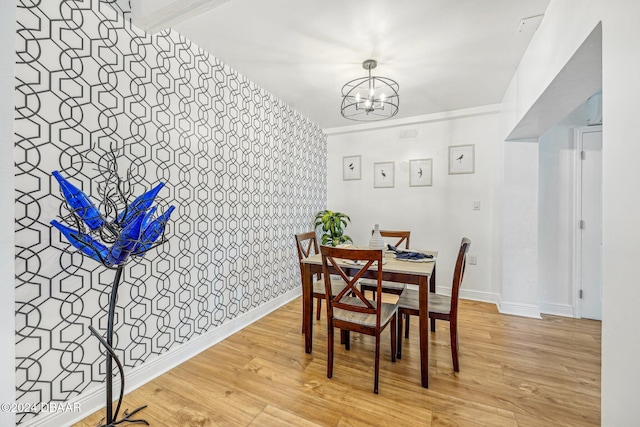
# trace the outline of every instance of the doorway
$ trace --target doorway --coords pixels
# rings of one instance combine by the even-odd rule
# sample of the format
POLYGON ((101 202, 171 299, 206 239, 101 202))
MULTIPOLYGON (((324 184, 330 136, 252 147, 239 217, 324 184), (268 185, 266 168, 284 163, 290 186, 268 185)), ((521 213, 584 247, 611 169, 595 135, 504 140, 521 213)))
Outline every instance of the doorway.
POLYGON ((577 317, 602 320, 602 126, 592 126, 575 130, 578 162, 577 173, 577 235, 575 252, 576 256, 576 286, 575 303, 577 317))

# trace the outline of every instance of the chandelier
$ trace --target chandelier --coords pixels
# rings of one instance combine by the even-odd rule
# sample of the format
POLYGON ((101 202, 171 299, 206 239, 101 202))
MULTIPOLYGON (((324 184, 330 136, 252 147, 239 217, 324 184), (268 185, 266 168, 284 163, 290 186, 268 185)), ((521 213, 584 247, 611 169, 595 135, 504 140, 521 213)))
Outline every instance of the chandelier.
POLYGON ((376 76, 371 76, 371 70, 376 69, 377 63, 375 60, 370 59, 363 62, 362 67, 368 71, 368 77, 363 77, 355 79, 345 84, 342 89, 342 98, 341 112, 342 116, 350 120, 363 121, 373 121, 385 119, 395 116, 398 112, 399 106, 398 83, 389 78, 376 76))

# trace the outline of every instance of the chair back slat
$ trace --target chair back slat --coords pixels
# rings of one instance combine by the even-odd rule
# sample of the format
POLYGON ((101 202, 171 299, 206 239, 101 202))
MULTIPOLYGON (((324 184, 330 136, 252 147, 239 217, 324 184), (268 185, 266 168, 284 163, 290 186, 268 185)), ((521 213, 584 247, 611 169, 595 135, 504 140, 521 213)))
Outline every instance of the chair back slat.
MULTIPOLYGON (((393 245, 399 248, 404 242, 405 248, 403 249, 409 249, 410 239, 410 231, 404 231, 384 230, 380 230, 380 234, 384 239, 384 237, 393 238, 399 238, 399 240, 393 245)), ((373 234, 375 230, 372 230, 372 234, 373 234)))
POLYGON ((311 249, 312 247, 312 243, 313 239, 309 239, 307 243, 307 245, 306 250, 304 247, 302 250, 304 257, 308 257, 310 254, 311 249))
POLYGON ((451 300, 451 307, 450 314, 451 318, 455 318, 457 316, 457 312, 459 292, 464 276, 466 265, 466 256, 469 250, 471 242, 468 238, 464 237, 461 242, 455 266, 453 278, 451 300))
POLYGON ((338 305, 344 295, 349 294, 355 296, 361 300, 367 307, 372 308, 372 307, 357 286, 358 282, 361 277, 373 263, 373 261, 369 261, 355 276, 349 277, 346 273, 337 263, 336 259, 332 257, 327 257, 327 259, 331 265, 335 268, 337 273, 346 285, 340 293, 334 296, 338 305))
POLYGON ((337 308, 349 311, 376 315, 378 323, 380 319, 381 303, 382 250, 337 248, 321 245, 320 249, 322 254, 323 272, 325 280, 325 291, 328 303, 327 307, 329 319, 333 317, 333 310, 337 308), (378 286, 378 298, 373 302, 368 300, 358 288, 357 284, 363 275, 372 268, 374 262, 378 262, 375 268, 378 286), (330 274, 338 274, 346 284, 345 288, 337 295, 332 295, 331 282, 329 278, 330 274), (364 262, 359 267, 356 274, 349 274, 342 265, 344 260, 355 262, 364 262))
MULTIPOLYGON (((319 253, 318 245, 315 231, 310 231, 308 232, 300 233, 295 235, 296 247, 299 260, 300 270, 302 273, 302 261, 306 258, 312 255, 319 253)), ((320 274, 316 274, 317 280, 321 279, 320 278, 320 274)))

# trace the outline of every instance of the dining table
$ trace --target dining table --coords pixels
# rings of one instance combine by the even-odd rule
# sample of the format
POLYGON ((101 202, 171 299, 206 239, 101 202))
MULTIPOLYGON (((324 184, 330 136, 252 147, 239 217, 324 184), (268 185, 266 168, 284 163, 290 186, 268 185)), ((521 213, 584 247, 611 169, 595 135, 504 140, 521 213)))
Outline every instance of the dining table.
MULTIPOLYGON (((417 285, 419 293, 419 323, 421 387, 428 388, 429 344, 429 329, 428 302, 429 292, 435 292, 436 268, 437 251, 414 251, 434 256, 426 260, 411 261, 396 259, 394 251, 385 251, 382 269, 382 280, 399 283, 417 285)), ((302 288, 303 310, 303 324, 305 347, 305 353, 312 353, 313 321, 313 278, 315 274, 322 273, 322 254, 315 254, 302 260, 302 288)), ((356 275, 362 267, 346 261, 340 264, 346 274, 356 275)), ((363 274, 362 278, 377 279, 377 267, 370 267, 368 271, 363 274)), ((330 266, 330 273, 334 273, 333 267, 330 266)))

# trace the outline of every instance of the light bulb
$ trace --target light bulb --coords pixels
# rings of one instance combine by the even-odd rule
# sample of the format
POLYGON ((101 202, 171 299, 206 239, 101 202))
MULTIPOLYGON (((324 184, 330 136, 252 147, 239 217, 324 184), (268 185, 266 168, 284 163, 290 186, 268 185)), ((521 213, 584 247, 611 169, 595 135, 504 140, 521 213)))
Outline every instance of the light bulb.
POLYGON ((384 108, 384 104, 386 97, 386 96, 384 93, 380 95, 380 103, 379 108, 384 108))

